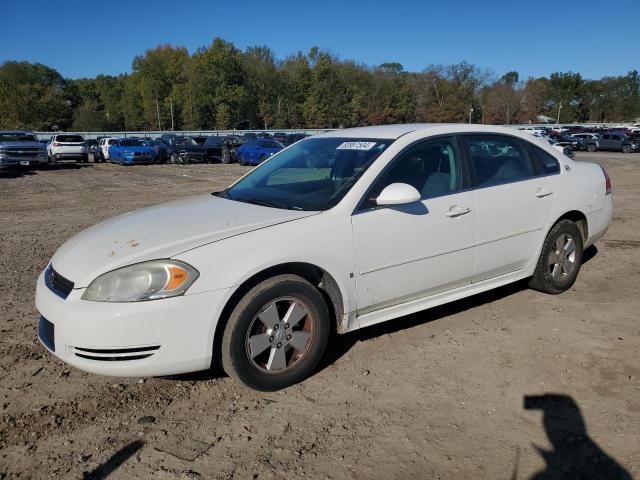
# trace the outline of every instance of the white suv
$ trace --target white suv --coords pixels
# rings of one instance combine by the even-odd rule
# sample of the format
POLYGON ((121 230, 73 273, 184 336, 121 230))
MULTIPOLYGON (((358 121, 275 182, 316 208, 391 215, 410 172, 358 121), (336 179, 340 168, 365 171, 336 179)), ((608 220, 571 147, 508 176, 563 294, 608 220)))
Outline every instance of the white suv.
POLYGON ((57 134, 52 136, 47 144, 47 152, 49 159, 52 163, 62 160, 76 160, 77 162, 88 163, 88 158, 87 147, 83 137, 81 135, 71 134, 57 134))
POLYGON ((107 137, 100 140, 99 145, 101 151, 102 157, 105 161, 110 159, 109 154, 109 146, 114 145, 118 142, 116 138, 107 137))

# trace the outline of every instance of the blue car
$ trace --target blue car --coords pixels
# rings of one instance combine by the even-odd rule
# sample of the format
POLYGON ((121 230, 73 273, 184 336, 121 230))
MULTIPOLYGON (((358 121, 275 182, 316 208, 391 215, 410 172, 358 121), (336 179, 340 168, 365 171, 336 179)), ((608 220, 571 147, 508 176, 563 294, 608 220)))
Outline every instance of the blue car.
POLYGON ((122 139, 117 139, 114 144, 110 145, 108 150, 110 162, 122 165, 146 164, 155 163, 158 158, 158 154, 154 148, 146 144, 143 139, 131 138, 124 138, 122 139))
POLYGON ((258 165, 271 156, 283 149, 283 145, 274 140, 260 138, 256 138, 248 141, 239 147, 236 154, 238 161, 241 165, 258 165))

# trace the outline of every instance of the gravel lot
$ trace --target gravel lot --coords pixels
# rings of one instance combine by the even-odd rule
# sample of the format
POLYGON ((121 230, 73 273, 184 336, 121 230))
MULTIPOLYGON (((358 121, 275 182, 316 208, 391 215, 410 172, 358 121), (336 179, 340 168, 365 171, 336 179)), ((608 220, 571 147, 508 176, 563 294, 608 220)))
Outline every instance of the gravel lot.
POLYGON ((640 478, 640 220, 637 209, 640 186, 640 154, 583 154, 577 159, 602 162, 612 177, 615 205, 614 222, 604 239, 592 250, 573 289, 559 296, 549 296, 515 285, 334 339, 316 375, 301 384, 273 394, 250 392, 217 371, 180 378, 118 379, 85 374, 65 365, 46 352, 36 339, 37 314, 33 298, 36 278, 58 246, 71 235, 102 220, 136 208, 224 187, 247 168, 230 165, 120 167, 106 164, 71 165, 54 170, 0 174, 0 478, 300 478, 365 479, 416 478, 531 478, 535 475, 587 471, 590 478, 640 478), (525 395, 556 395, 525 401, 525 395))

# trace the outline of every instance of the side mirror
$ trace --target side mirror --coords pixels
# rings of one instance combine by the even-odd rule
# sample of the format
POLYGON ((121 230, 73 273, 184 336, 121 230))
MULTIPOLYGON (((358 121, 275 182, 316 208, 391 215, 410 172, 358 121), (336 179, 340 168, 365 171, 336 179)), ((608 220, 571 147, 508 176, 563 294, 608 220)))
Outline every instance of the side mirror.
POLYGON ((420 201, 422 195, 413 186, 403 183, 393 183, 384 188, 380 194, 376 199, 376 204, 380 206, 393 205, 400 205, 414 203, 420 201))

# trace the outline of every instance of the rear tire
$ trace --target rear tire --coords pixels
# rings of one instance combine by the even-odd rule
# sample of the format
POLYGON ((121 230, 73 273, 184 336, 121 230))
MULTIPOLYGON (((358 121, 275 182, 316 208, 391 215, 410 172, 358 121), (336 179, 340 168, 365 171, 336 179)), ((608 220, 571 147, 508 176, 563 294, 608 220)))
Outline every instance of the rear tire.
POLYGON ((329 313, 323 297, 313 285, 297 275, 284 274, 262 281, 246 293, 233 310, 224 329, 219 356, 221 364, 225 372, 254 390, 271 391, 282 389, 301 381, 311 374, 324 354, 330 331, 329 313))
POLYGON ((622 152, 626 154, 631 153, 632 149, 631 150, 631 146, 627 145, 624 145, 622 148, 622 152))
POLYGON ((530 288, 550 294, 557 294, 566 291, 574 284, 582 264, 583 256, 583 240, 581 231, 575 223, 569 220, 560 220, 549 232, 545 240, 535 272, 529 284, 530 288))

